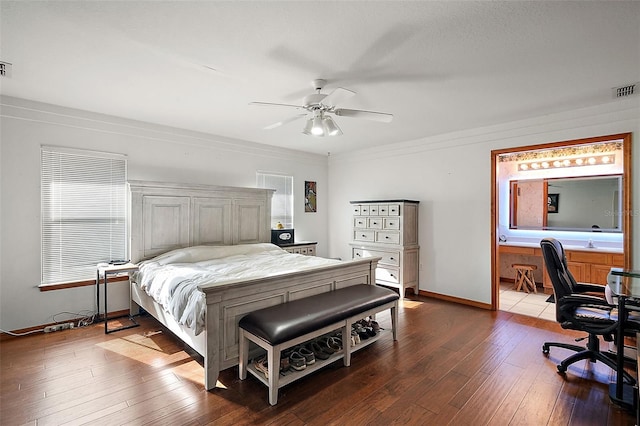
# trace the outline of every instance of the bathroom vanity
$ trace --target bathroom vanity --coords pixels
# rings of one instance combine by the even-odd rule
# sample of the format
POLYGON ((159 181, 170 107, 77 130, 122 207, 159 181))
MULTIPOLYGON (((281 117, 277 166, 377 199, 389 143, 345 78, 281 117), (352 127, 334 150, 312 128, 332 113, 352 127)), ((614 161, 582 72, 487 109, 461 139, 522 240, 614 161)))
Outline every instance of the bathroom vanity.
MULTIPOLYGON (((622 249, 602 248, 591 248, 572 246, 564 246, 569 268, 576 281, 581 282, 607 285, 607 275, 612 267, 624 267, 624 254, 622 249)), ((552 284, 545 268, 541 250, 539 245, 524 243, 501 243, 499 247, 500 258, 509 259, 524 259, 524 263, 530 262, 539 263, 541 267, 543 287, 546 294, 553 294, 552 284)), ((505 268, 510 268, 511 262, 506 262, 510 265, 506 267, 504 262, 500 261, 500 277, 509 275, 505 268)))

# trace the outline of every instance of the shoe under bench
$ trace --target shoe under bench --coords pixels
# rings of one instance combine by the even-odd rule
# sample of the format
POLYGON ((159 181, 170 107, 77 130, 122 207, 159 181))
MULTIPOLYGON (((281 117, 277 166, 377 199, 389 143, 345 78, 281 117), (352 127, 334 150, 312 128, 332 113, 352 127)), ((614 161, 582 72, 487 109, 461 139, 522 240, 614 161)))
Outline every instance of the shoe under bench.
POLYGON ((239 323, 239 378, 245 380, 248 371, 269 388, 269 404, 277 405, 278 389, 342 358, 345 366, 350 366, 352 353, 367 346, 379 339, 383 331, 355 346, 351 344, 350 337, 352 324, 365 317, 374 315, 386 310, 390 310, 393 341, 397 340, 398 294, 391 290, 373 285, 362 284, 348 287, 316 295, 255 311, 242 318, 239 323), (338 330, 342 331, 343 349, 333 354, 326 360, 318 360, 303 370, 281 377, 279 371, 281 352, 286 349, 338 330), (268 379, 260 372, 248 364, 249 358, 249 342, 253 342, 266 351, 269 370, 268 379))

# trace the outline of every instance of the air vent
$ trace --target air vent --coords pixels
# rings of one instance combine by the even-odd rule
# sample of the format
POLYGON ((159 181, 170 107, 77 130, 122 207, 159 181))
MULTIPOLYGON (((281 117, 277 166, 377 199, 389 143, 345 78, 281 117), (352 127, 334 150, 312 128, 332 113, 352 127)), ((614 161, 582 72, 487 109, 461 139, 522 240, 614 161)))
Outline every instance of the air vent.
POLYGON ((637 94, 640 89, 638 86, 640 83, 635 83, 622 86, 613 88, 613 94, 614 98, 621 98, 631 96, 637 94))
POLYGON ((10 78, 11 74, 12 64, 10 63, 0 61, 0 77, 5 77, 10 78))

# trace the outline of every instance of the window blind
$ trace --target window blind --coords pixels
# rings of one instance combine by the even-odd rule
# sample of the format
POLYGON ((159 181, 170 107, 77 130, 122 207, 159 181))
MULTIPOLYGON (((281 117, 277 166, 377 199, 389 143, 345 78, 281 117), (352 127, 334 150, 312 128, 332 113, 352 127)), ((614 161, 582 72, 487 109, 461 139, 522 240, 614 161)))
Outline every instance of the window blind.
POLYGON ((293 203, 294 199, 293 190, 293 176, 273 173, 257 172, 257 186, 261 188, 276 189, 272 199, 271 216, 271 225, 273 229, 279 221, 286 228, 293 228, 293 203))
POLYGON ((127 259, 127 195, 126 191, 127 163, 124 156, 69 150, 52 147, 41 147, 41 208, 42 264, 41 285, 86 280, 95 277, 97 263, 118 259, 127 259))

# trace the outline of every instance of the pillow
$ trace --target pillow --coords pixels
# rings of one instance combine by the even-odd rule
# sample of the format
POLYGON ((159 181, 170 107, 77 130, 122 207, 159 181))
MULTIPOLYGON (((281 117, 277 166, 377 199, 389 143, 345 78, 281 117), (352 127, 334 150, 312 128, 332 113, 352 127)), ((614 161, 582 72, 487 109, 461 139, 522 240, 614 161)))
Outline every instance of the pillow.
POLYGON ((248 244, 225 246, 209 246, 205 245, 176 249, 160 255, 150 260, 150 262, 156 262, 161 265, 180 263, 194 263, 209 260, 233 256, 271 252, 276 253, 285 251, 272 243, 259 243, 257 244, 248 244))

